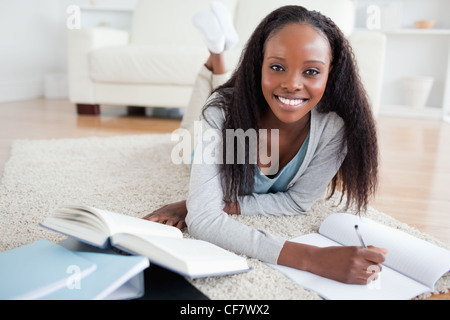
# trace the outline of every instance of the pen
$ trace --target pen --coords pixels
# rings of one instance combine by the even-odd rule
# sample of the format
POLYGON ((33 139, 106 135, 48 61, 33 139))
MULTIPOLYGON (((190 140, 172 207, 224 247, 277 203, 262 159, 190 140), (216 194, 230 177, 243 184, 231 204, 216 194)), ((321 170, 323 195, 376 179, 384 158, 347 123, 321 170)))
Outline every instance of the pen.
POLYGON ((354 227, 357 235, 361 243, 364 248, 368 248, 367 247, 362 237, 362 236, 359 231, 358 226, 359 225, 355 225, 354 227))

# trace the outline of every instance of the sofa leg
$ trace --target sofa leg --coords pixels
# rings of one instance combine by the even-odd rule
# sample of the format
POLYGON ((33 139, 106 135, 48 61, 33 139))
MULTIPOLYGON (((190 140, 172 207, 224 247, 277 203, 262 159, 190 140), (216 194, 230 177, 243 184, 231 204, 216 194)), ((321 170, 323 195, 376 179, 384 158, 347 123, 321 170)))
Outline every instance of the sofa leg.
POLYGON ((146 107, 145 107, 127 106, 127 114, 130 116, 146 116, 146 107))
POLYGON ((89 104, 77 104, 77 111, 78 115, 99 115, 100 113, 100 105, 96 104, 95 105, 89 104))

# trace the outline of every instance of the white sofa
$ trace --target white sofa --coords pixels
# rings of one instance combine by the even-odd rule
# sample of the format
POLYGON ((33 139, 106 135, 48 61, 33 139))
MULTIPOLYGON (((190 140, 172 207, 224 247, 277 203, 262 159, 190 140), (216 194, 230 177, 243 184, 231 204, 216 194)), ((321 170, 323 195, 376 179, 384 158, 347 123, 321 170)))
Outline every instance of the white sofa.
MULTIPOLYGON (((209 54, 199 32, 193 26, 191 20, 193 14, 200 10, 209 8, 209 0, 141 0, 134 11, 132 25, 129 31, 98 28, 70 30, 68 37, 68 60, 69 94, 70 100, 77 105, 79 113, 99 113, 99 105, 113 105, 166 107, 185 108, 188 102, 196 75, 209 54)), ((380 99, 381 85, 385 51, 385 36, 373 31, 354 31, 354 4, 351 0, 222 0, 234 14, 234 23, 240 38, 239 44, 226 55, 228 66, 232 69, 237 63, 242 49, 252 32, 264 16, 274 9, 287 4, 301 5, 309 9, 320 11, 334 20, 351 42, 359 65, 361 77, 371 100, 376 115, 380 99)))

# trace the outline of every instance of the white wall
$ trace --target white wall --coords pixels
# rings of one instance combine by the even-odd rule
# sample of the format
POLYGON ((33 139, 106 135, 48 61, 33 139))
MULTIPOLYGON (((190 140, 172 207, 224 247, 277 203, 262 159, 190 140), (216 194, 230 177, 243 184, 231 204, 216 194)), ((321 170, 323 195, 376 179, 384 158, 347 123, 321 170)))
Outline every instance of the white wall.
POLYGON ((61 46, 57 45, 62 41, 58 31, 58 18, 57 14, 58 0, 0 0, 0 101, 4 101, 31 98, 42 95, 43 89, 43 75, 47 72, 61 71, 61 46))
MULTIPOLYGON (((90 5, 90 0, 0 0, 0 102, 29 99, 44 96, 44 79, 46 74, 65 74, 67 69, 66 64, 66 35, 67 31, 66 22, 69 15, 66 11, 69 5, 90 5)), ((97 0, 99 6, 135 6, 135 0, 97 0)))
POLYGON ((397 3, 402 7, 402 15, 400 24, 402 28, 412 28, 415 21, 420 20, 434 19, 437 21, 436 28, 443 29, 449 29, 450 27, 449 11, 448 10, 449 0, 355 0, 356 13, 357 17, 355 23, 357 27, 365 27, 366 9, 368 4, 381 4, 379 5, 397 3))
MULTIPOLYGON (((405 105, 404 88, 404 79, 410 76, 429 76, 434 78, 434 83, 427 102, 427 106, 442 108, 444 98, 450 39, 450 35, 431 34, 401 34, 388 32, 386 54, 381 103, 388 108, 393 105, 405 105)), ((450 29, 450 0, 356 0, 357 17, 355 23, 357 28, 365 28, 366 16, 366 9, 369 4, 380 4, 381 8, 385 4, 391 4, 395 3, 401 5, 401 18, 398 25, 403 29, 414 29, 414 22, 420 20, 436 20, 435 29, 450 29)))

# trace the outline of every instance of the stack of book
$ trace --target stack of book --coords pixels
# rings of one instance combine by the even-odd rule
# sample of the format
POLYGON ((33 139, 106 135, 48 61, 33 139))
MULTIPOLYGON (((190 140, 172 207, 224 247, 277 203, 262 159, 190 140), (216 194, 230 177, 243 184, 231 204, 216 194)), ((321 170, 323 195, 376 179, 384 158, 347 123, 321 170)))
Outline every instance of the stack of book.
POLYGON ((246 259, 205 241, 183 238, 182 232, 174 227, 87 206, 66 206, 58 209, 40 225, 44 227, 69 236, 68 240, 75 239, 89 245, 84 247, 97 247, 103 250, 70 250, 69 242, 56 244, 44 239, 0 254, 0 299, 125 299, 141 297, 144 293, 143 270, 153 263, 190 278, 206 277, 244 272, 249 270, 246 259), (111 252, 112 247, 130 254, 126 255, 111 252))
POLYGON ((60 300, 97 299, 126 299, 137 298, 143 295, 143 270, 149 266, 148 259, 140 256, 130 256, 92 252, 77 252, 69 250, 61 245, 43 239, 24 246, 4 252, 0 256, 0 299, 56 299, 60 300))

